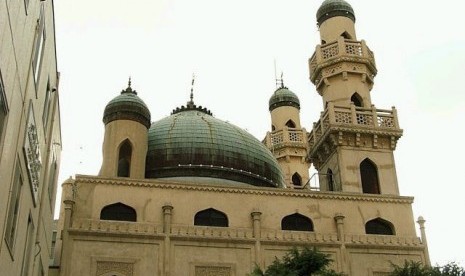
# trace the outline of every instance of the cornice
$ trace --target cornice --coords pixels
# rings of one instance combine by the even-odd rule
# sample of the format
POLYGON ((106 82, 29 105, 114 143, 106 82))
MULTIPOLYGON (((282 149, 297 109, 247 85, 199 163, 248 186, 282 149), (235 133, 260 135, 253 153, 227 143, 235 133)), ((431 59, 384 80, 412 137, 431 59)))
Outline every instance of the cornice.
POLYGON ((171 180, 145 179, 127 179, 105 178, 93 176, 76 175, 76 185, 81 184, 90 184, 113 185, 151 188, 205 192, 240 194, 260 195, 267 196, 275 196, 295 198, 306 198, 328 200, 353 201, 378 202, 386 203, 409 204, 413 204, 413 197, 404 196, 388 195, 359 194, 353 193, 329 192, 303 190, 299 190, 280 188, 248 187, 244 185, 239 187, 224 186, 216 184, 192 183, 184 183, 171 180))

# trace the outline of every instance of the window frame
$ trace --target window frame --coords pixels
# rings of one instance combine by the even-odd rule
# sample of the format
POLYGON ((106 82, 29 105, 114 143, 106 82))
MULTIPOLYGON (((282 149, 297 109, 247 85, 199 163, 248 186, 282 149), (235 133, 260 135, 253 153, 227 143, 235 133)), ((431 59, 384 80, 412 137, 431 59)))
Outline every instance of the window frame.
POLYGON ((9 198, 7 214, 6 222, 5 226, 4 239, 13 259, 13 254, 15 247, 16 238, 18 226, 19 216, 21 204, 20 205, 22 188, 24 182, 24 178, 22 174, 22 170, 18 157, 16 164, 13 179, 12 186, 12 190, 9 198))
POLYGON ((32 61, 33 73, 34 80, 37 88, 38 81, 39 81, 42 64, 44 53, 46 39, 45 16, 45 10, 44 5, 45 4, 41 3, 39 18, 37 23, 36 36, 34 47, 34 52, 32 61))

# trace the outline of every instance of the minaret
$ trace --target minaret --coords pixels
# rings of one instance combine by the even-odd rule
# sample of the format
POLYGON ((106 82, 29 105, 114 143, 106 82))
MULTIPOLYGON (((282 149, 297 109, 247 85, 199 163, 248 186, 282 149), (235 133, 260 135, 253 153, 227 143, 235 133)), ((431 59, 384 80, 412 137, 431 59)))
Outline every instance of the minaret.
POLYGON ((315 123, 309 137, 309 152, 308 157, 313 163, 319 173, 320 189, 324 191, 335 191, 378 194, 399 194, 393 151, 395 150, 397 140, 401 137, 402 131, 399 127, 395 107, 389 110, 376 108, 371 101, 370 92, 373 86, 373 81, 377 72, 373 52, 368 48, 364 40, 357 40, 355 30, 355 14, 351 6, 343 0, 325 0, 317 11, 317 23, 320 32, 321 44, 317 45, 314 55, 309 59, 310 79, 315 85, 318 92, 322 97, 324 110, 319 121, 315 123))
POLYGON ((136 91, 131 88, 131 80, 129 79, 128 87, 122 91, 120 95, 111 100, 107 105, 104 112, 103 121, 105 124, 105 130, 103 146, 103 157, 102 166, 99 175, 106 177, 125 177, 143 179, 145 176, 145 165, 148 146, 148 130, 150 126, 150 112, 145 104, 137 95, 136 91))
POLYGON ((281 86, 276 89, 269 101, 269 108, 271 115, 271 132, 268 132, 265 141, 266 145, 277 159, 283 173, 285 183, 288 188, 303 188, 309 179, 309 169, 310 163, 306 161, 307 145, 306 141, 307 134, 305 129, 301 127, 300 120, 300 102, 297 96, 286 87, 285 87, 281 79, 281 86))

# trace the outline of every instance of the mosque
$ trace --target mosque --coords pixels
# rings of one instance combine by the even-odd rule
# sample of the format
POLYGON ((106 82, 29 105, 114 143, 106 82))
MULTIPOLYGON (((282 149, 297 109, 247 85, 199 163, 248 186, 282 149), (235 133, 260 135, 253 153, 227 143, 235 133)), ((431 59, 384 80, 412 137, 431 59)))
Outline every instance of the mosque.
POLYGON ((355 29, 355 12, 345 0, 325 0, 316 13, 321 42, 309 60, 310 79, 323 101, 321 116, 308 133, 300 122, 300 103, 298 97, 282 84, 268 99, 272 125, 262 142, 241 128, 216 117, 207 108, 195 104, 192 95, 186 105, 174 109, 169 117, 152 119, 148 107, 130 85, 107 104, 102 115, 105 128, 102 166, 98 176, 78 175, 64 182, 54 262, 49 275, 135 276, 140 275, 240 276, 249 274, 255 265, 265 268, 277 257, 281 257, 293 246, 313 246, 330 256, 332 269, 350 275, 388 275, 392 263, 402 264, 406 259, 430 264, 422 217, 418 219, 420 234, 418 238, 412 210, 413 197, 400 196, 393 153, 402 134, 395 108, 379 109, 371 102, 370 92, 377 72, 374 55, 364 40, 357 40, 355 29), (318 189, 309 187, 309 168, 312 163, 318 173, 318 189))

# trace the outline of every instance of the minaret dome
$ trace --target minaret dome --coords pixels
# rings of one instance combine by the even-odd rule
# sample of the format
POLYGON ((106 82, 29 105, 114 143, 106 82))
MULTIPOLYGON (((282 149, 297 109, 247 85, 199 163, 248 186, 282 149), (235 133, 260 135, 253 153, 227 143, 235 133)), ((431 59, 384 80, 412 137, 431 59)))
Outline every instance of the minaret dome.
POLYGON ((343 0, 325 0, 321 5, 317 12, 317 22, 319 27, 326 20, 333 17, 337 16, 341 16, 349 18, 355 23, 355 14, 353 9, 349 3, 343 0))

